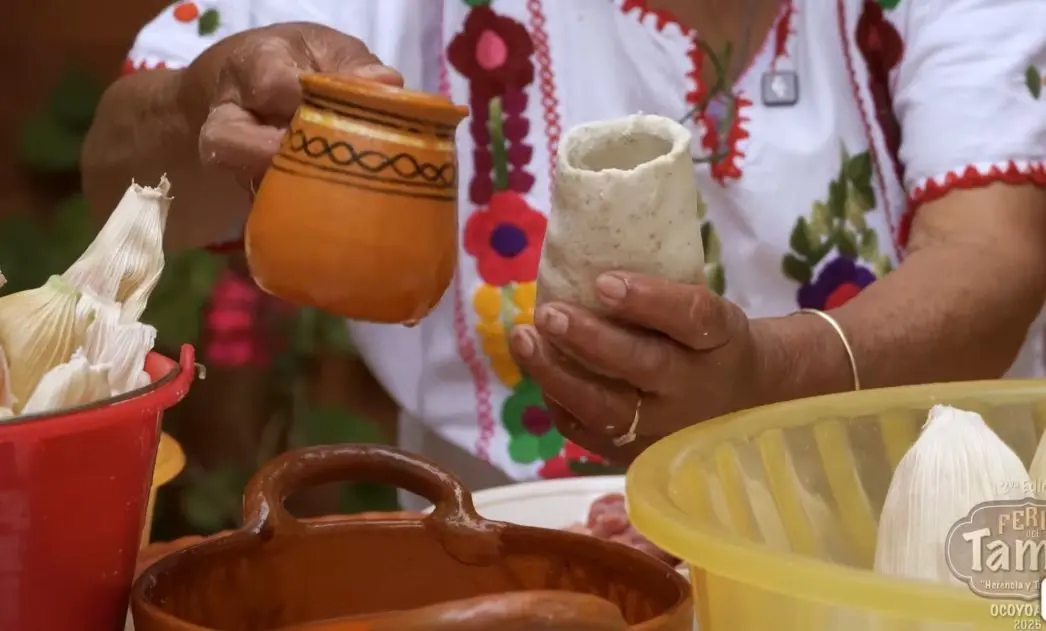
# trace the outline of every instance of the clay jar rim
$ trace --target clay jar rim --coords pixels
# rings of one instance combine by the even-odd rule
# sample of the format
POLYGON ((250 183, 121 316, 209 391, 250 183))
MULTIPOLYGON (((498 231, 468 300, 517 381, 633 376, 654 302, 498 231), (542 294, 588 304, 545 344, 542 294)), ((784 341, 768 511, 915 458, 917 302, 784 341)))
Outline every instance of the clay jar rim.
POLYGON ((454 128, 470 114, 467 106, 456 104, 444 96, 401 88, 363 78, 321 73, 307 73, 300 76, 300 84, 305 95, 331 100, 338 100, 377 111, 417 119, 419 123, 429 123, 454 128))

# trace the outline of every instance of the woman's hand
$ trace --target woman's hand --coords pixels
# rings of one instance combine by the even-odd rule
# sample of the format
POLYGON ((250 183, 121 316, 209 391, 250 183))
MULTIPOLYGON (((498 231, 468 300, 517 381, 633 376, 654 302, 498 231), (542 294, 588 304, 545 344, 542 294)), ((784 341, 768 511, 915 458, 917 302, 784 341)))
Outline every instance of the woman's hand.
POLYGON ((617 272, 601 276, 597 282, 598 295, 613 316, 604 318, 580 307, 562 303, 547 303, 536 308, 534 327, 517 326, 511 334, 511 348, 522 369, 540 385, 556 425, 567 438, 594 452, 628 462, 654 441, 701 420, 759 404, 762 357, 769 343, 738 306, 716 295, 708 287, 681 284, 659 277, 617 272), (628 432, 641 399, 636 439, 628 444, 616 447, 613 440, 628 432))
POLYGON ((245 187, 252 189, 268 167, 285 130, 301 101, 300 74, 310 72, 357 76, 401 87, 403 79, 397 71, 383 65, 361 40, 324 26, 310 23, 283 23, 236 34, 220 42, 197 58, 183 73, 179 98, 199 132, 200 161, 205 166, 232 172, 245 187))

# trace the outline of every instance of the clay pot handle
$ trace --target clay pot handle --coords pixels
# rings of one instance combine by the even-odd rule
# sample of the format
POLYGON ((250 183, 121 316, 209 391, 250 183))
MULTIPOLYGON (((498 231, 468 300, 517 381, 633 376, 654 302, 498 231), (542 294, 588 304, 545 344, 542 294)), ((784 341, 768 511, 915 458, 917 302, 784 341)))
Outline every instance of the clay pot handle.
POLYGON ((628 631, 628 625, 615 604, 593 595, 560 591, 525 591, 477 597, 438 604, 398 613, 385 613, 325 620, 282 628, 278 631, 572 631, 628 631))
POLYGON ((425 458, 389 446, 368 444, 344 444, 315 446, 287 452, 268 462, 251 478, 244 493, 244 512, 245 528, 261 534, 270 535, 289 529, 297 530, 307 526, 289 513, 284 505, 285 498, 302 488, 333 482, 352 481, 378 482, 396 486, 426 498, 435 506, 433 512, 426 518, 442 522, 473 523, 481 521, 474 508, 471 496, 460 480, 425 458))

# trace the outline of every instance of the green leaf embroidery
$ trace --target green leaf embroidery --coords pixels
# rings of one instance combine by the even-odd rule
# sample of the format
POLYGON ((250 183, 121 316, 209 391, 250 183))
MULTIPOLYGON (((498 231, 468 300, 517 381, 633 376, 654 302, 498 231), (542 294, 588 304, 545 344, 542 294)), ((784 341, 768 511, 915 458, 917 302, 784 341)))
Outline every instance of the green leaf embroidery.
POLYGON ((841 256, 854 259, 858 258, 858 247, 855 236, 847 230, 843 229, 838 232, 836 236, 836 246, 841 256))
POLYGON ((465 0, 465 4, 471 8, 475 8, 481 6, 486 6, 490 4, 491 0, 465 0))
POLYGON ((1025 82, 1027 87, 1034 99, 1039 99, 1042 92, 1043 82, 1042 75, 1034 65, 1029 65, 1025 72, 1025 82))
POLYGON ((812 277, 812 271, 809 265, 792 254, 787 254, 782 261, 782 270, 785 276, 797 283, 802 284, 808 283, 812 277))
POLYGON ((827 205, 822 202, 818 201, 814 202, 810 220, 808 226, 812 237, 819 241, 830 232, 832 221, 832 217, 827 205))
POLYGON ((721 259, 721 243, 715 230, 711 223, 705 222, 701 227, 701 233, 704 255, 706 263, 719 263, 721 259))
POLYGON ((862 259, 869 261, 874 261, 879 257, 878 242, 878 236, 874 229, 867 228, 861 231, 860 238, 859 252, 862 259))
POLYGON ((488 127, 491 138, 491 154, 493 166, 493 181, 495 190, 502 191, 508 189, 508 163, 506 142, 503 132, 503 118, 500 98, 496 97, 489 102, 488 127))
POLYGON ((858 231, 862 231, 866 228, 866 224, 864 214, 866 210, 859 201, 857 191, 851 188, 851 193, 846 202, 846 217, 852 227, 858 231))
POLYGON ((885 10, 887 11, 891 10, 895 8, 899 5, 901 0, 877 0, 878 4, 885 10))
POLYGON ((845 220, 845 206, 847 191, 847 181, 842 178, 830 181, 827 205, 833 217, 839 220, 845 220))
POLYGON ((725 294, 726 285, 725 270, 722 264, 710 264, 705 266, 705 272, 707 285, 717 294, 721 296, 725 294))
POLYGON ((697 197, 697 216, 700 222, 704 222, 707 216, 707 205, 703 197, 699 193, 697 197))
POLYGON ((212 8, 205 11, 198 19, 198 32, 200 36, 208 36, 214 34, 217 30, 220 24, 220 15, 218 11, 212 8))
POLYGON ((801 255, 804 259, 809 257, 811 250, 810 236, 808 232, 806 219, 803 217, 799 217, 791 233, 789 242, 792 250, 801 255))
POLYGON ((844 168, 848 179, 855 184, 860 184, 869 185, 871 180, 872 170, 870 155, 867 151, 856 154, 846 161, 844 168))
POLYGON ((873 270, 878 278, 882 278, 883 277, 892 271, 892 264, 888 256, 884 255, 880 255, 876 261, 872 264, 873 270))

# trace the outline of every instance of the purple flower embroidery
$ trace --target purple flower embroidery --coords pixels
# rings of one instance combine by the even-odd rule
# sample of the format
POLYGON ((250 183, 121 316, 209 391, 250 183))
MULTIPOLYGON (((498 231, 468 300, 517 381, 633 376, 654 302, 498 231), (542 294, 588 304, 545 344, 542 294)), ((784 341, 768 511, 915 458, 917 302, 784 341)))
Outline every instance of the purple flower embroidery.
POLYGON ((824 310, 836 308, 848 302, 862 290, 876 280, 875 274, 869 269, 857 264, 854 260, 846 257, 839 257, 826 264, 814 280, 802 285, 797 292, 797 301, 800 307, 824 310))

